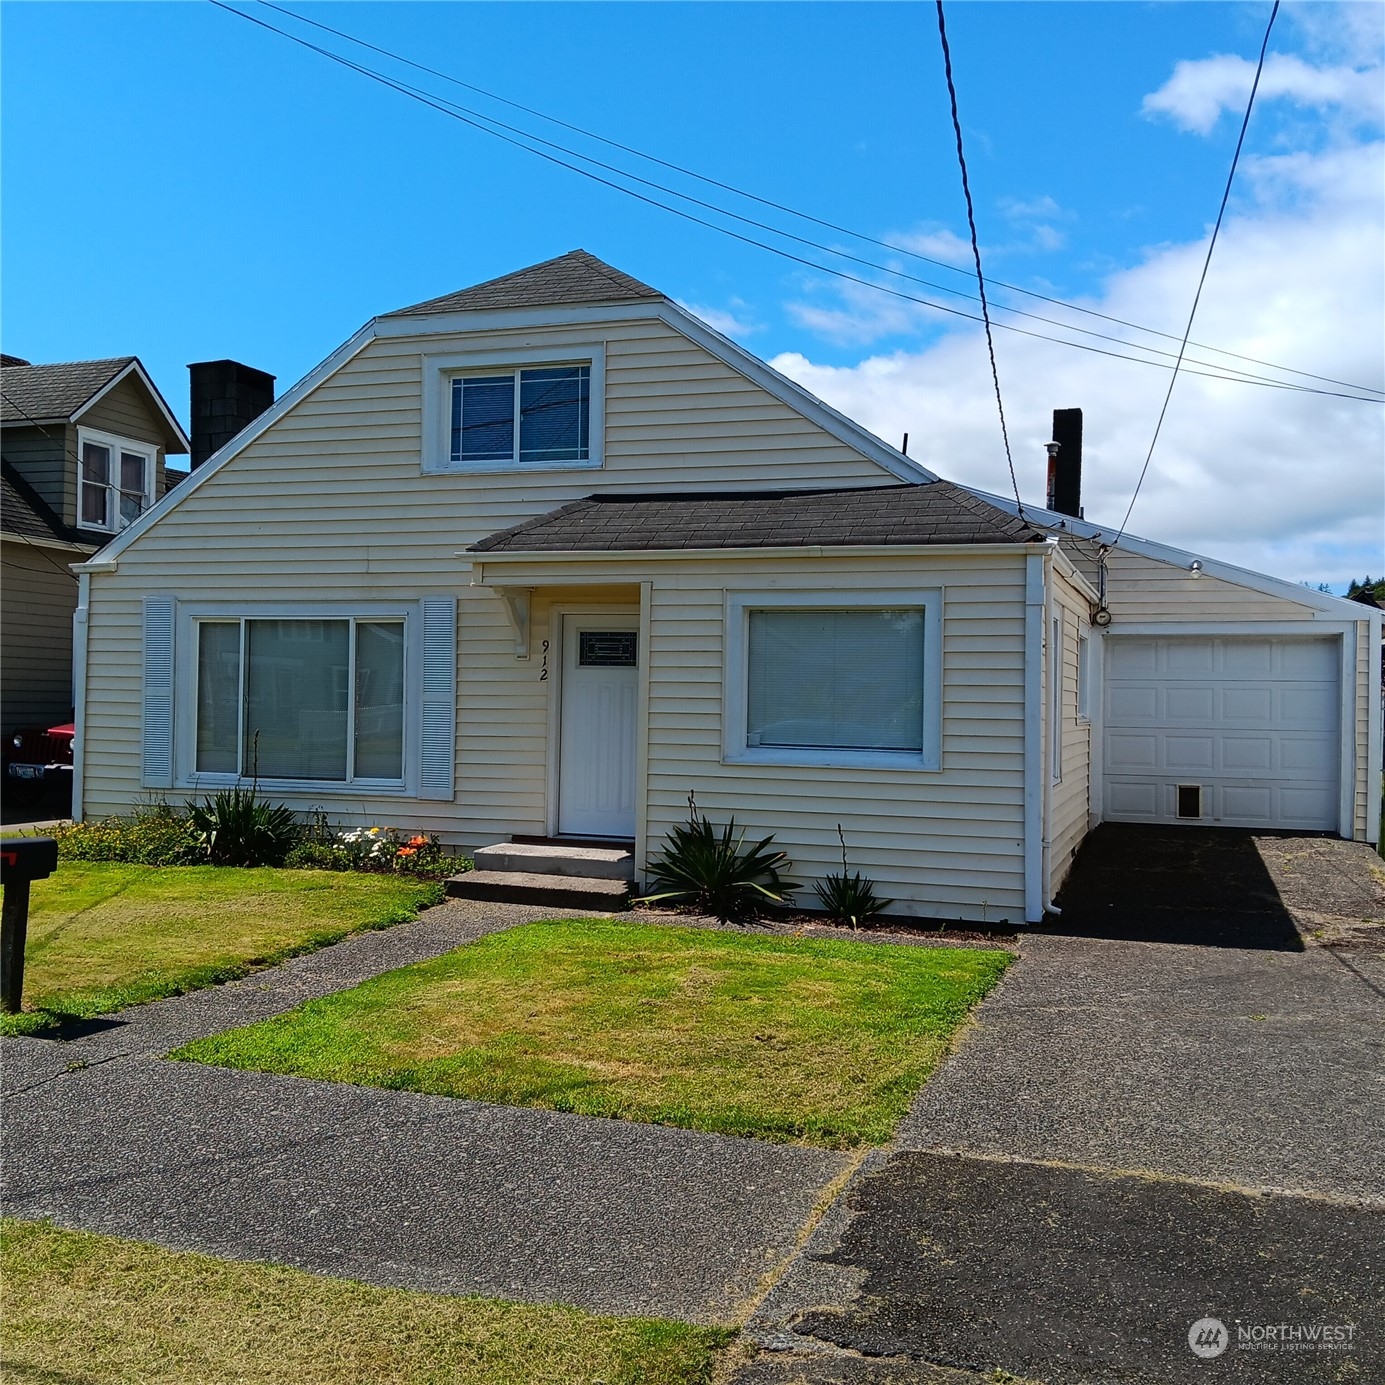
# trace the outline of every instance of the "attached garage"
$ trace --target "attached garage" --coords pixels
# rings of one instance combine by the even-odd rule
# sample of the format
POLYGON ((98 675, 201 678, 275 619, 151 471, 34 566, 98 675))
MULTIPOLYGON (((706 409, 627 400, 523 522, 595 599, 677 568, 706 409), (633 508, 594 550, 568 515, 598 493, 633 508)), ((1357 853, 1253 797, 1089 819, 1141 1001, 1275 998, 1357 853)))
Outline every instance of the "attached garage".
POLYGON ((1342 739, 1341 639, 1297 636, 1117 636, 1106 638, 1103 710, 1103 817, 1112 821, 1156 823, 1199 822, 1205 825, 1337 831, 1342 817, 1341 773, 1342 739))

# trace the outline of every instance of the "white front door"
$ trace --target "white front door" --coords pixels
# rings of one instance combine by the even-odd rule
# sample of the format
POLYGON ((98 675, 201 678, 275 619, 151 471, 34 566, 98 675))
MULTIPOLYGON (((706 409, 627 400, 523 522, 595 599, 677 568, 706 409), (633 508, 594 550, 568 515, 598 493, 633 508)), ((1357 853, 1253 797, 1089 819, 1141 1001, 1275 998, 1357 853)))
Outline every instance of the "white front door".
POLYGON ((562 834, 624 838, 635 837, 636 734, 640 659, 638 617, 634 615, 601 614, 585 616, 569 615, 563 618, 563 652, 560 688, 558 802, 557 829, 562 834))

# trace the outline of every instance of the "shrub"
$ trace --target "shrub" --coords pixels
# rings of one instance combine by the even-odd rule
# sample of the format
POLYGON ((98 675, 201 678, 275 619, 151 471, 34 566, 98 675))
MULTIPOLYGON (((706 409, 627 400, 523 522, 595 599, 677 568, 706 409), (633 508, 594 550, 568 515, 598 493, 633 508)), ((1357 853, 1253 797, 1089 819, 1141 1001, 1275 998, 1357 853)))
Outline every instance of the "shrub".
POLYGON ((344 850, 318 842, 304 842, 290 850, 283 863, 287 868, 347 871, 352 868, 352 860, 344 850))
POLYGON ((187 816, 178 813, 164 802, 141 806, 132 816, 56 825, 49 832, 57 841, 60 858, 72 860, 166 866, 195 864, 204 858, 201 846, 187 816))
POLYGON ((300 841, 302 830, 291 808, 259 799, 254 789, 234 788, 220 792, 200 804, 188 804, 188 815, 207 860, 212 864, 245 867, 282 865, 289 852, 300 841))
POLYGON ((850 872, 842 826, 839 822, 837 829, 842 851, 842 872, 829 874, 813 888, 824 909, 834 921, 848 923, 853 929, 883 912, 894 901, 877 897, 873 881, 857 872, 850 872))
POLYGON ((792 865, 784 852, 771 849, 773 834, 745 849, 745 832, 737 833, 734 816, 718 834, 707 817, 698 812, 693 794, 689 795, 689 822, 671 829, 659 857, 649 864, 653 890, 642 903, 669 902, 693 906, 725 922, 752 915, 765 903, 783 903, 798 887, 780 874, 792 865))

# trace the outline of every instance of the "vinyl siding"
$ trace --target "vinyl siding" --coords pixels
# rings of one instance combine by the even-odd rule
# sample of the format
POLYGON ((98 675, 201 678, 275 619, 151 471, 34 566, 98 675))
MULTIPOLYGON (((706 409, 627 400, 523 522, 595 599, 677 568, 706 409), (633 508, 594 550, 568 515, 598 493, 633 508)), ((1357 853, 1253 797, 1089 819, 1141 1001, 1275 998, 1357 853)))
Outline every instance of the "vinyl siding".
POLYGON ((0 671, 0 698, 4 735, 22 726, 58 724, 69 719, 72 706, 72 621, 78 586, 76 577, 67 571, 67 564, 82 559, 79 553, 37 548, 8 538, 3 542, 4 648, 0 671))
POLYGON ((883 484, 895 479, 667 326, 652 320, 569 329, 373 341, 119 555, 119 573, 92 576, 85 807, 92 816, 124 810, 139 795, 140 603, 145 595, 174 591, 182 601, 222 600, 232 592, 250 601, 353 602, 455 594, 460 598, 457 798, 452 806, 395 799, 339 801, 342 813, 408 827, 439 827, 451 842, 470 846, 512 831, 544 830, 546 690, 535 682, 535 665, 514 660, 512 628, 496 595, 469 587, 469 564, 457 554, 477 539, 595 491, 883 484), (605 464, 601 469, 474 475, 421 474, 421 354, 550 346, 559 352, 602 337, 606 352, 605 464), (704 430, 704 409, 718 422, 704 430))
POLYGON ((1372 639, 1370 621, 1359 621, 1355 623, 1356 639, 1356 686, 1354 728, 1357 763, 1360 767, 1354 787, 1353 806, 1353 838, 1359 841, 1367 840, 1371 786, 1380 784, 1371 771, 1380 767, 1371 765, 1369 751, 1369 728, 1372 697, 1380 697, 1380 649, 1372 639))
POLYGON ((76 510, 75 430, 61 423, 51 423, 40 428, 10 424, 5 425, 0 441, 4 457, 28 482, 68 526, 75 522, 76 510))
MULTIPOLYGON (((1078 672, 1080 635, 1088 630, 1089 599, 1054 565, 1051 570, 1053 611, 1062 610, 1063 642, 1060 651, 1046 650, 1046 658, 1057 657, 1062 663, 1061 734, 1061 779, 1052 785, 1048 834, 1050 842, 1049 869, 1049 896, 1056 895, 1088 830, 1090 817, 1091 724, 1078 716, 1078 672)), ((1087 656, 1092 657, 1096 646, 1090 643, 1087 656)))
MULTIPOLYGON (((792 878, 803 882, 805 901, 812 902, 811 882, 840 867, 837 822, 845 831, 851 867, 873 877, 881 893, 897 901, 896 912, 928 917, 1018 921, 1023 911, 1023 553, 990 551, 965 558, 835 556, 817 560, 724 558, 713 562, 684 560, 585 566, 607 576, 627 570, 648 584, 648 706, 644 793, 647 811, 643 840, 654 850, 672 826, 686 818, 689 791, 717 824, 732 815, 752 839, 772 833, 793 860, 792 878), (942 769, 937 771, 728 763, 723 758, 724 614, 727 594, 774 589, 806 594, 880 590, 943 588, 942 769)), ((535 709, 523 710, 503 681, 492 681, 484 707, 473 702, 471 717, 484 716, 494 732, 504 722, 517 744, 529 743, 535 709)), ((540 589, 560 579, 565 566, 559 561, 505 566, 505 581, 540 589)), ((534 642, 530 686, 537 691, 542 638, 550 638, 550 602, 537 600, 531 617, 534 642)), ((634 602, 638 587, 607 588, 606 596, 634 602)), ((571 589, 563 597, 590 601, 588 589, 571 589)), ((501 753, 495 762, 513 771, 515 756, 501 753)), ((538 776, 530 810, 542 813, 538 776)), ((540 757, 531 747, 531 773, 540 757)))

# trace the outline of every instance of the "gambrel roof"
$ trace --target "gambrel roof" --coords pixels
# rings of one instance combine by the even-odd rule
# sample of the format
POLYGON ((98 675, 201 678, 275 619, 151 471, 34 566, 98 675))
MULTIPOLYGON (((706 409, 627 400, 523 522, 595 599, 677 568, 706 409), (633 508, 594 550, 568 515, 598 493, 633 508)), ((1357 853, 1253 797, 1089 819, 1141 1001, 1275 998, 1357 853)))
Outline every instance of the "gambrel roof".
POLYGON ((770 547, 991 544, 1042 542, 1047 536, 953 483, 939 482, 796 492, 716 492, 638 495, 596 494, 480 540, 469 551, 486 553, 736 549, 770 547))
POLYGON ((665 295, 604 262, 581 248, 544 262, 398 311, 396 315, 420 315, 466 310, 625 302, 647 299, 662 299, 665 295))

